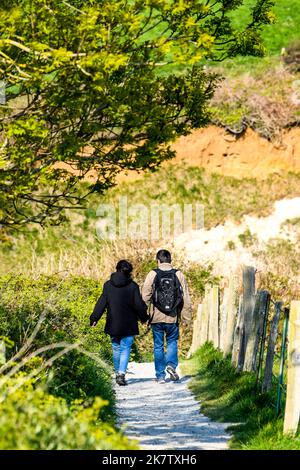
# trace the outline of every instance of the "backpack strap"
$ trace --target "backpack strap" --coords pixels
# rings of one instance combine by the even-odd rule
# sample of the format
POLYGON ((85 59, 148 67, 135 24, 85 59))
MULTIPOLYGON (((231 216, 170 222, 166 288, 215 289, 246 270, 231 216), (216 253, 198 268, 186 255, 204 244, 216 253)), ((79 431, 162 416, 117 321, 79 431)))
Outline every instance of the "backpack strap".
MULTIPOLYGON (((149 311, 150 317, 148 321, 148 327, 150 328, 152 321, 154 317, 154 312, 155 308, 152 302, 150 301, 149 311), (153 309, 152 316, 150 313, 151 307, 151 305, 153 309)), ((154 287, 156 278, 158 274, 158 271, 162 271, 157 268, 158 269, 156 269, 151 270, 155 272, 155 275, 153 279, 152 286, 152 296, 154 292, 154 287)))
POLYGON ((173 268, 170 270, 163 270, 159 268, 155 268, 155 269, 152 270, 157 274, 162 273, 166 273, 171 272, 176 273, 178 270, 179 269, 173 268))
MULTIPOLYGON (((151 270, 155 272, 155 277, 153 278, 152 289, 152 297, 154 293, 154 289, 157 276, 158 276, 164 271, 158 268, 153 268, 155 269, 151 270)), ((150 307, 149 311, 151 309, 151 305, 153 310, 152 315, 150 315, 150 317, 148 321, 148 325, 150 328, 153 319, 154 317, 155 309, 154 305, 150 300, 150 307)))

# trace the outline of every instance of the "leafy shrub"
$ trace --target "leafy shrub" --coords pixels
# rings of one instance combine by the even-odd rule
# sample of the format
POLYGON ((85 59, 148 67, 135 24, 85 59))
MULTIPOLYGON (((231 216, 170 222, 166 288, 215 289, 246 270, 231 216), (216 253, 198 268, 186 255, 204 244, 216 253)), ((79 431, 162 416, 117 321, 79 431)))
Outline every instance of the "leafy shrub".
POLYGON ((244 247, 249 247, 256 243, 257 242, 257 238, 255 234, 254 236, 249 229, 247 229, 242 233, 237 236, 244 247))
POLYGON ((22 346, 33 330, 42 314, 45 313, 45 318, 35 339, 35 347, 63 340, 73 342, 80 340, 87 349, 94 352, 100 351, 101 357, 108 361, 110 357, 110 345, 109 338, 103 334, 103 319, 98 329, 92 330, 89 326, 89 316, 97 299, 101 292, 96 281, 78 277, 72 277, 63 279, 57 276, 41 276, 37 281, 23 276, 8 275, 0 277, 0 291, 1 295, 0 306, 0 335, 9 337, 16 344, 12 354, 22 346))
POLYGON ((89 316, 100 293, 97 281, 81 278, 44 277, 34 280, 19 276, 5 276, 0 279, 0 336, 7 346, 7 367, 0 374, 0 448, 5 449, 125 449, 133 445, 114 428, 115 399, 111 381, 111 348, 109 338, 103 332, 103 319, 97 329, 89 327, 89 316), (40 326, 35 337, 29 342, 29 338, 40 320, 40 326), (58 347, 37 353, 39 348, 52 347, 59 343, 58 347))
POLYGON ((235 250, 236 246, 234 242, 231 240, 229 240, 227 244, 227 249, 231 251, 234 250, 235 250))
POLYGON ((62 398, 49 394, 39 387, 35 388, 30 382, 26 386, 7 396, 0 406, 0 448, 4 450, 15 449, 24 450, 31 449, 35 450, 90 449, 132 449, 136 448, 135 444, 130 442, 110 425, 102 422, 99 418, 101 411, 107 403, 97 396, 89 406, 83 406, 82 400, 76 400, 70 405, 62 398))

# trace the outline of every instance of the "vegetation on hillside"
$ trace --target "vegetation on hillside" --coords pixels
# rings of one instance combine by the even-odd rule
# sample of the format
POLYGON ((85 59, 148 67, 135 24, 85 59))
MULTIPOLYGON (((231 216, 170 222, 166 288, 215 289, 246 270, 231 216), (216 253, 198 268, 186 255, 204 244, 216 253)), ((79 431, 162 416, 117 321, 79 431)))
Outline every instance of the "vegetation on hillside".
POLYGON ((194 376, 190 386, 192 390, 201 403, 201 411, 215 421, 221 421, 230 425, 228 430, 232 435, 230 442, 230 449, 257 450, 285 450, 300 449, 300 433, 293 437, 283 435, 283 416, 277 417, 274 405, 276 401, 276 386, 268 393, 260 393, 256 388, 256 379, 254 373, 239 373, 233 368, 229 357, 225 358, 219 350, 214 349, 211 343, 205 343, 184 366, 185 373, 194 376))
MULTIPOLYGON (((167 198, 168 204, 201 203, 204 207, 204 225, 207 229, 222 223, 229 217, 238 222, 244 214, 266 216, 272 211, 274 202, 280 198, 300 196, 299 184, 300 176, 296 174, 274 174, 258 182, 252 178, 237 179, 216 174, 210 174, 203 169, 178 165, 172 165, 146 175, 138 181, 121 183, 118 187, 108 191, 105 196, 93 195, 84 211, 74 211, 70 221, 61 226, 42 229, 36 226, 31 226, 30 231, 16 232, 11 236, 3 238, 0 248, 0 271, 3 275, 8 272, 25 273, 32 275, 60 273, 60 275, 83 275, 101 280, 105 279, 114 268, 117 258, 129 257, 136 267, 136 274, 140 280, 140 265, 144 274, 143 266, 152 260, 156 249, 163 241, 139 240, 123 240, 111 241, 98 239, 96 233, 97 209, 100 204, 111 203, 118 207, 120 196, 126 196, 129 204, 142 203, 147 205, 165 203, 167 198)), ((172 239, 168 243, 172 248, 172 239)))
MULTIPOLYGON (((300 71, 286 59, 289 49, 280 58, 281 48, 289 46, 299 36, 300 0, 277 0, 274 9, 277 19, 275 25, 270 0, 219 0, 211 2, 219 12, 196 8, 199 2, 147 1, 126 2, 129 11, 121 7, 124 1, 108 2, 74 0, 66 2, 51 1, 52 10, 46 9, 46 2, 23 0, 4 0, 0 10, 1 79, 8 81, 7 104, 0 107, 1 132, 0 137, 0 223, 9 226, 9 232, 0 227, 0 341, 5 343, 8 362, 0 365, 0 449, 126 449, 137 448, 116 428, 110 341, 103 333, 104 318, 95 329, 90 329, 88 319, 102 286, 119 258, 128 258, 134 265, 134 277, 140 284, 154 264, 155 251, 162 243, 172 250, 172 241, 102 240, 96 237, 97 207, 104 203, 118 204, 119 196, 127 196, 128 204, 203 203, 205 212, 205 228, 211 228, 230 218, 238 222, 244 214, 267 216, 277 198, 300 196, 299 174, 274 174, 259 182, 251 178, 238 179, 207 173, 204 169, 175 164, 146 173, 143 179, 110 188, 116 174, 126 168, 155 170, 158 164, 172 155, 166 143, 211 119, 241 134, 244 126, 250 126, 271 140, 286 126, 296 124, 299 116, 297 90, 293 87, 300 71), (218 80, 216 74, 226 75, 209 106, 208 101, 218 80), (80 181, 91 169, 95 170, 96 182, 80 181), (216 52, 212 34, 216 29, 219 35, 221 50, 216 52), (68 173, 56 163, 76 166, 78 173, 68 173), (88 202, 80 208, 73 207, 88 194, 88 202), (161 22, 144 36, 144 30, 153 26, 152 20, 161 22), (241 57, 243 53, 261 56, 264 51, 267 57, 241 57), (215 63, 224 54, 234 58, 215 63), (30 336, 38 324, 40 328, 31 342, 30 336), (252 27, 246 28, 252 10, 252 27), (202 29, 193 20, 198 15, 202 29), (31 222, 45 223, 42 227, 31 222), (65 205, 72 207, 61 212, 65 205)), ((299 448, 299 436, 292 440, 282 436, 282 418, 277 419, 271 406, 273 395, 255 394, 255 378, 250 374, 240 375, 209 345, 205 345, 186 365, 187 371, 195 375, 191 388, 201 400, 203 411, 213 418, 240 424, 233 427, 232 448, 284 449, 299 448)), ((257 256, 266 260, 269 272, 259 274, 261 283, 277 298, 288 300, 296 293, 300 258, 298 220, 288 222, 295 230, 295 240, 273 240, 257 256)), ((210 268, 187 262, 180 253, 174 253, 174 264, 186 273, 195 306, 202 297, 205 283, 218 281, 210 268)), ((143 326, 132 355, 135 360, 152 360, 152 337, 143 326)), ((191 331, 181 329, 180 350, 184 357, 191 343, 191 331)), ((241 240, 255 252, 255 240, 246 232, 241 240)))
MULTIPOLYGON (((263 58, 237 56, 232 59, 226 59, 221 65, 211 61, 207 65, 209 70, 217 71, 224 79, 219 85, 211 103, 211 118, 214 123, 221 126, 227 126, 241 136, 248 126, 255 130, 262 136, 277 143, 281 141, 282 130, 299 124, 299 109, 300 99, 299 76, 299 63, 300 45, 299 41, 300 5, 300 0, 276 0, 272 10, 276 18, 274 26, 266 25, 262 32, 266 52, 263 58)), ((233 20, 236 25, 243 21, 247 21, 247 8, 252 4, 252 0, 246 0, 238 13, 233 11, 233 20)))

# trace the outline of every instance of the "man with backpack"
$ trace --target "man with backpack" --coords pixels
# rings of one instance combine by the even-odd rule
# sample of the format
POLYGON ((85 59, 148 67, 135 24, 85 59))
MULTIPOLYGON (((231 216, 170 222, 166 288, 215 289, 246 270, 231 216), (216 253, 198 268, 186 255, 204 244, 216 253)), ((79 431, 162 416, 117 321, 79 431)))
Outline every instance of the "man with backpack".
POLYGON ((165 383, 166 372, 169 374, 172 381, 178 381, 179 377, 176 371, 178 364, 179 319, 181 319, 183 325, 190 325, 192 317, 192 306, 187 284, 184 276, 182 272, 173 268, 171 261, 171 255, 169 251, 164 249, 158 251, 156 257, 158 268, 149 272, 145 280, 142 292, 143 299, 150 307, 150 321, 154 343, 154 358, 156 378, 159 383, 165 383), (166 337, 167 348, 166 355, 164 348, 164 341, 166 337))

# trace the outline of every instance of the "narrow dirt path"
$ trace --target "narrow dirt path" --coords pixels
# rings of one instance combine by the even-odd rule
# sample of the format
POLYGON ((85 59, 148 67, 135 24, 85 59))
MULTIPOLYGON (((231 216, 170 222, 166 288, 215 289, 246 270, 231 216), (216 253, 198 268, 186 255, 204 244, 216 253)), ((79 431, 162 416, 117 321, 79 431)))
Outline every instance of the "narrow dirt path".
POLYGON ((219 450, 227 448, 227 442, 230 436, 225 430, 228 425, 221 423, 214 423, 199 412, 199 404, 188 388, 189 377, 181 377, 180 381, 176 383, 169 381, 163 384, 158 384, 155 380, 154 363, 136 363, 132 362, 129 367, 127 378, 129 386, 116 388, 117 398, 117 412, 120 426, 124 428, 127 436, 138 440, 142 449, 195 450, 219 450))

